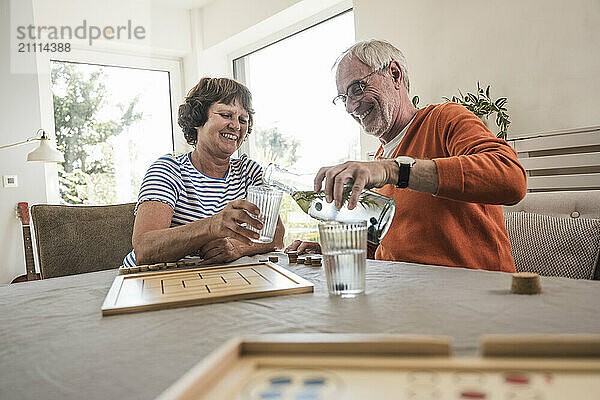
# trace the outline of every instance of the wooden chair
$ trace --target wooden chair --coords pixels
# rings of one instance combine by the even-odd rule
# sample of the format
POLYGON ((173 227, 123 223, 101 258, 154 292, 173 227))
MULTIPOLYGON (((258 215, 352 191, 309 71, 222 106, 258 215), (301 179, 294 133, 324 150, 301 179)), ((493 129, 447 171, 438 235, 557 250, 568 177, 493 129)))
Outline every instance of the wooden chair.
POLYGON ((122 264, 123 259, 132 249, 131 239, 133 228, 135 203, 98 206, 81 206, 38 204, 31 207, 31 213, 42 279, 117 268, 122 264))

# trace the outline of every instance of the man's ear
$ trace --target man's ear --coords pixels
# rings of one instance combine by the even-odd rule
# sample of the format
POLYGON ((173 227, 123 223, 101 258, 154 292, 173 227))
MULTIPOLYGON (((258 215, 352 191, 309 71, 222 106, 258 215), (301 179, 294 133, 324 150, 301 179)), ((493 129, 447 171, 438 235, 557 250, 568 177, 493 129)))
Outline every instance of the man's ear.
POLYGON ((403 86, 402 80, 403 76, 403 74, 399 64, 397 61, 393 60, 390 64, 389 68, 394 82, 394 85, 397 89, 403 86))

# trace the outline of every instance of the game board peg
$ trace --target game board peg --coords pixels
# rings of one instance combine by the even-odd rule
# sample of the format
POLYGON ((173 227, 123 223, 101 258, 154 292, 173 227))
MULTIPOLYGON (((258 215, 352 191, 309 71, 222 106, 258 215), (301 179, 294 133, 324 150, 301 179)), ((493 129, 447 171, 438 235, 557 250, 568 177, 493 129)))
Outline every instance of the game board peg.
POLYGON ((541 293, 542 289, 540 281, 540 277, 537 273, 525 272, 513 273, 512 277, 511 292, 517 294, 537 294, 541 293))

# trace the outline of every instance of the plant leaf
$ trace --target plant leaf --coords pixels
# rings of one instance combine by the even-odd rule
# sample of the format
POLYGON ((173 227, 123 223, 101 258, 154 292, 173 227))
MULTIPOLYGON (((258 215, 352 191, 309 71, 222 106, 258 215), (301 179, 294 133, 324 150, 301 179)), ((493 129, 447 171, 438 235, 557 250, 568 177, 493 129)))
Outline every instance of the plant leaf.
POLYGON ((499 98, 497 101, 496 99, 495 106, 501 109, 507 101, 507 98, 499 98))
POLYGON ((412 100, 412 103, 415 108, 417 107, 420 100, 419 96, 415 95, 412 100))

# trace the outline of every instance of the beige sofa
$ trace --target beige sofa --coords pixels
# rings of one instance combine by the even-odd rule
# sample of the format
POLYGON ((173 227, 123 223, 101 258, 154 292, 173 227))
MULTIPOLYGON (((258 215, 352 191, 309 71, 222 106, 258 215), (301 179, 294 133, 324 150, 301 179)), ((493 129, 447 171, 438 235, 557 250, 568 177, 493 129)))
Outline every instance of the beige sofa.
POLYGON ((517 271, 531 271, 546 275, 553 275, 587 279, 600 279, 600 190, 572 191, 528 193, 520 203, 512 206, 504 206, 505 219, 517 271))

